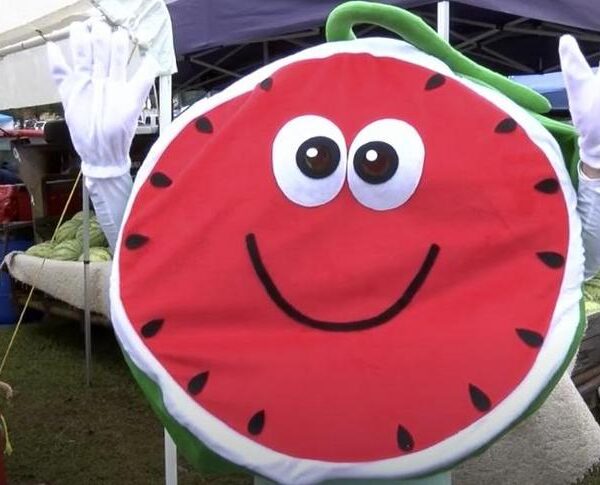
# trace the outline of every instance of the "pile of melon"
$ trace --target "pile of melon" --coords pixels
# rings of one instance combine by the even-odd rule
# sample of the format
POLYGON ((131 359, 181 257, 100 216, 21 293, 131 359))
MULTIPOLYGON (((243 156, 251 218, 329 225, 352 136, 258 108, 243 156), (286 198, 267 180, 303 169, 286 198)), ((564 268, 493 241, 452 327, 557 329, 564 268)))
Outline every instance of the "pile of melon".
POLYGON ((600 313, 600 273, 590 280, 589 280, 584 283, 583 290, 585 305, 585 311, 587 317, 593 314, 600 313))
MULTIPOLYGON (((70 219, 62 224, 56 231, 54 237, 51 241, 42 242, 29 248, 26 252, 26 254, 43 258, 64 261, 83 261, 83 212, 79 212, 70 219)), ((95 216, 90 212, 89 233, 89 242, 90 246, 89 259, 92 262, 100 262, 109 261, 113 258, 108 247, 108 243, 104 234, 95 216)))

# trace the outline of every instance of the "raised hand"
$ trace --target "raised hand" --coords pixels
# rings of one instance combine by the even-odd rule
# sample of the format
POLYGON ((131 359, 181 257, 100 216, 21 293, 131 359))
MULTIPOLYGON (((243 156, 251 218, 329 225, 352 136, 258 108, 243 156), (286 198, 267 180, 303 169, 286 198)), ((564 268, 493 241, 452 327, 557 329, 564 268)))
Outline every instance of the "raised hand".
POLYGON ((87 25, 77 22, 70 27, 71 66, 66 62, 58 46, 48 42, 48 55, 52 75, 57 85, 64 108, 66 119, 74 145, 82 160, 82 170, 84 175, 97 178, 117 177, 128 172, 130 167, 129 150, 136 129, 138 117, 158 71, 158 65, 147 55, 131 79, 127 81, 126 70, 129 53, 129 42, 127 33, 123 30, 112 32, 109 26, 101 22, 92 23, 91 30, 87 25))
POLYGON ((568 97, 569 107, 574 125, 579 135, 580 156, 583 163, 597 170, 600 169, 600 70, 595 74, 577 45, 577 41, 571 35, 564 35, 560 40, 559 49, 560 61, 568 97))

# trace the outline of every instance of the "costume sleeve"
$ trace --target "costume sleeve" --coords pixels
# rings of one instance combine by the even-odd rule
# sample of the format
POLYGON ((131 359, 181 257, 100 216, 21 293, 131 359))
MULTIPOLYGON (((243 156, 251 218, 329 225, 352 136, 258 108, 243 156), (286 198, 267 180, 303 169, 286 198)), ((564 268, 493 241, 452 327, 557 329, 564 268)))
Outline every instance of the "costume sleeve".
POLYGON ((596 275, 600 270, 600 179, 593 179, 585 175, 579 167, 578 211, 582 222, 582 234, 585 257, 585 270, 584 275, 586 281, 596 275))
POLYGON ((119 231, 123 218, 125 210, 132 188, 132 179, 130 173, 126 173, 120 176, 108 178, 102 178, 86 177, 85 182, 95 209, 96 217, 104 232, 111 248, 114 252, 119 231))

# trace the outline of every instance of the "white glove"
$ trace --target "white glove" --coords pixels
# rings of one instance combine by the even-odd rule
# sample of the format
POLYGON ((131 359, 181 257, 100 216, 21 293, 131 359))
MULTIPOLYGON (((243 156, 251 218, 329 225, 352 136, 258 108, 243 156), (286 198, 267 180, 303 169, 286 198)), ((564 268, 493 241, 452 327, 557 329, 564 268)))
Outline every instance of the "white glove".
POLYGON ((130 80, 126 80, 126 69, 129 53, 129 41, 127 33, 122 29, 112 33, 109 26, 100 22, 94 22, 90 31, 87 25, 77 22, 70 27, 70 43, 72 54, 72 66, 68 65, 57 45, 48 42, 48 56, 52 75, 56 83, 64 106, 65 116, 74 146, 82 160, 81 168, 84 175, 97 178, 117 177, 129 172, 130 166, 129 151, 137 124, 137 120, 158 70, 156 62, 149 56, 145 57, 139 69, 130 80))
POLYGON ((559 47, 560 60, 569 103, 569 107, 574 125, 579 135, 580 158, 583 162, 593 168, 600 169, 600 70, 595 74, 580 50, 576 40, 570 35, 561 36, 559 47))

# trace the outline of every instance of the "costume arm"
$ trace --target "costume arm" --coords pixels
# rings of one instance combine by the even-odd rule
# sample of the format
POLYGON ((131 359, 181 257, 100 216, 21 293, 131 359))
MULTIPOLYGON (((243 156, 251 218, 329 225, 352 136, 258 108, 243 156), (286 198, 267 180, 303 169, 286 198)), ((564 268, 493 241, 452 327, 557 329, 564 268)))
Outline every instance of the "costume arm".
POLYGON ((592 69, 572 36, 567 35, 560 38, 559 51, 562 71, 569 102, 569 107, 574 126, 579 136, 579 151, 582 162, 579 167, 579 178, 578 211, 582 221, 582 235, 585 254, 585 279, 592 278, 600 269, 600 82, 600 69, 596 74, 592 69))
POLYGON ((590 279, 600 271, 600 178, 592 178, 587 176, 580 168, 579 173, 578 210, 582 223, 582 235, 585 257, 585 267, 584 276, 586 280, 590 279))
POLYGON ((105 234, 112 250, 114 251, 116 244, 119 231, 123 218, 125 210, 132 188, 132 179, 129 172, 118 177, 102 178, 86 177, 85 182, 94 206, 97 219, 105 234))
POLYGON ((145 56, 135 74, 127 79, 127 63, 129 52, 129 38, 124 30, 113 31, 103 22, 95 22, 90 26, 79 23, 72 24, 70 30, 71 63, 67 62, 58 46, 48 42, 49 64, 65 110, 65 117, 75 147, 82 160, 81 168, 96 211, 98 220, 112 248, 116 245, 117 237, 132 186, 129 153, 137 125, 137 120, 154 80, 158 67, 151 57, 145 56))

